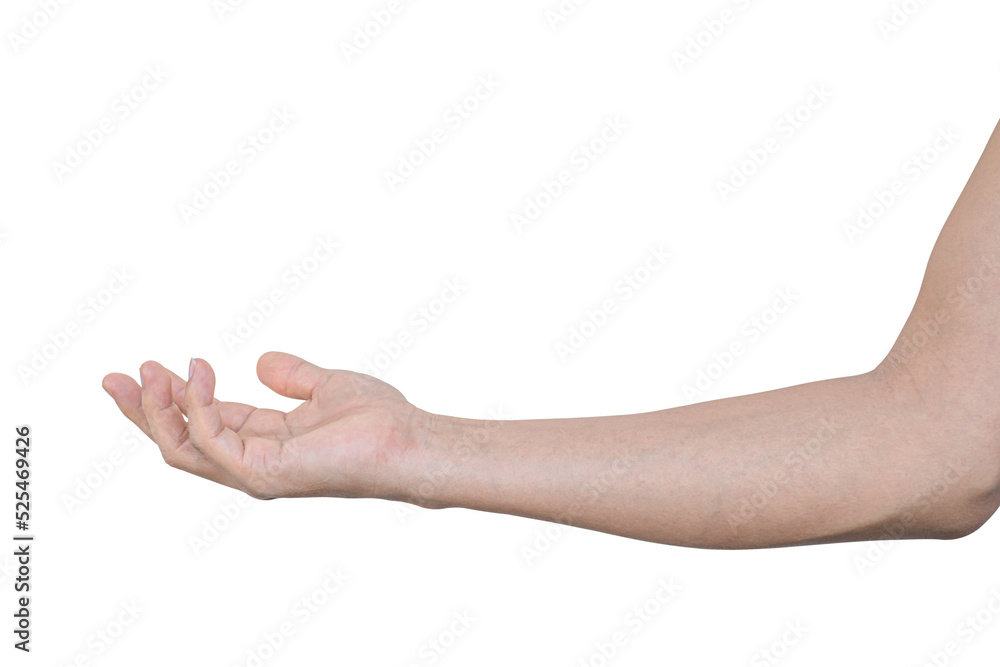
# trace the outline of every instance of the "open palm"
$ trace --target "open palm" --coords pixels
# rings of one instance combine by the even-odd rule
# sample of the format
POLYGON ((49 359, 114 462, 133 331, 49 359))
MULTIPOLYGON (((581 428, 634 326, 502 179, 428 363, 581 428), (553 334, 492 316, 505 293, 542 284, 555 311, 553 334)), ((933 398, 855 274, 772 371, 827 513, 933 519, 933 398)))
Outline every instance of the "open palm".
POLYGON ((123 413, 158 445, 165 461, 172 466, 264 499, 303 496, 386 497, 403 454, 412 445, 415 425, 424 416, 393 387, 373 377, 349 371, 323 369, 293 355, 269 351, 260 358, 256 369, 261 382, 282 396, 304 400, 289 413, 237 403, 221 402, 214 398, 215 374, 206 360, 192 360, 188 382, 156 362, 148 361, 140 367, 141 386, 128 376, 112 372, 102 383, 123 413))

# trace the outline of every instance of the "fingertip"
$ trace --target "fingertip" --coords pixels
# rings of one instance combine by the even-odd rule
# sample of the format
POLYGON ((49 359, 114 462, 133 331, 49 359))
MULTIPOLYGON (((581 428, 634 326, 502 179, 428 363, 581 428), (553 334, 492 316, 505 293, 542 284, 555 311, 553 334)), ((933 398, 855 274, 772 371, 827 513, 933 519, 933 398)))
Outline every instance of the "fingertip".
POLYGON ((140 392, 142 404, 147 411, 151 409, 160 410, 168 408, 174 401, 170 378, 165 368, 155 361, 148 361, 140 366, 140 392))
POLYGON ((154 378, 160 366, 156 361, 149 360, 140 365, 139 371, 140 381, 140 387, 147 387, 152 379, 154 378))
POLYGON ((118 398, 116 395, 115 374, 108 374, 103 379, 101 385, 105 392, 113 399, 117 402, 118 398))
POLYGON ((189 366, 189 377, 184 402, 190 406, 201 407, 211 404, 213 400, 215 379, 213 370, 205 360, 192 357, 189 366))
POLYGON ((263 381, 263 379, 267 373, 267 369, 273 365, 276 359, 285 353, 274 351, 269 351, 262 354, 259 358, 256 367, 256 372, 259 379, 263 381))
POLYGON ((293 354, 278 352, 269 352, 262 356, 258 362, 257 371, 258 377, 263 384, 280 395, 301 400, 306 400, 310 398, 314 390, 323 383, 326 378, 326 370, 293 354))
POLYGON ((102 388, 113 398, 117 401, 125 394, 130 386, 136 386, 135 381, 127 375, 119 373, 111 373, 104 376, 102 383, 102 388))

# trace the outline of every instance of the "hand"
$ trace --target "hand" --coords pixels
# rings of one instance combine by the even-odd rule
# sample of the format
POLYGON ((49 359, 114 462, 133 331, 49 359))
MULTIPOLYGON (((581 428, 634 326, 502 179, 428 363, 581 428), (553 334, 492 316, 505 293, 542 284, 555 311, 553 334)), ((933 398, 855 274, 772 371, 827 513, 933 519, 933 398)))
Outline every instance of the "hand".
POLYGON ((192 359, 188 383, 153 360, 140 366, 141 387, 128 375, 113 373, 105 377, 102 384, 124 414, 158 445, 165 461, 174 467, 243 491, 256 498, 319 496, 394 498, 400 486, 398 480, 403 456, 415 443, 415 432, 430 416, 414 407, 393 387, 373 377, 349 371, 324 369, 292 355, 270 351, 260 357, 256 371, 261 382, 280 395, 305 401, 288 413, 214 399, 215 375, 210 365, 202 359, 192 359))

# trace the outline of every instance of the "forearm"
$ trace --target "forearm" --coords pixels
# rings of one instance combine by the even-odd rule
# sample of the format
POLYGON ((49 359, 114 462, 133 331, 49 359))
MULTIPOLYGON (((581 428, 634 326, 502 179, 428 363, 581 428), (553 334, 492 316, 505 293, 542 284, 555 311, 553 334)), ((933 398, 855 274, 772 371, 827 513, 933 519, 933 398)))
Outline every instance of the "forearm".
POLYGON ((404 482, 395 498, 428 507, 458 507, 532 517, 655 542, 706 548, 751 548, 879 538, 893 524, 905 525, 906 537, 954 537, 970 529, 961 479, 970 467, 958 451, 948 456, 937 440, 940 428, 928 423, 918 396, 895 390, 879 373, 868 373, 649 413, 591 418, 488 422, 431 415, 406 457, 404 482))
POLYGON ((1000 129, 998 125, 935 244, 915 306, 887 357, 872 372, 649 413, 609 417, 489 423, 429 415, 404 459, 394 497, 430 507, 462 507, 561 522, 650 541, 711 548, 746 548, 883 538, 951 538, 974 532, 1000 505, 1000 359, 996 346, 1000 336, 1000 129))

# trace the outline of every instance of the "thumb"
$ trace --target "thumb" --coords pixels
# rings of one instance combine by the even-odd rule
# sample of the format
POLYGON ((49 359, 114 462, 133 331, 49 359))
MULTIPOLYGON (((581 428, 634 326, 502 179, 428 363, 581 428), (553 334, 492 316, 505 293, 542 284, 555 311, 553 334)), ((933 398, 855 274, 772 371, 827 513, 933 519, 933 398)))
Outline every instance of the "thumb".
POLYGON ((278 394, 291 398, 305 400, 310 398, 313 391, 323 383, 328 376, 328 371, 305 360, 290 354, 272 351, 261 355, 257 365, 257 376, 263 384, 278 394))

